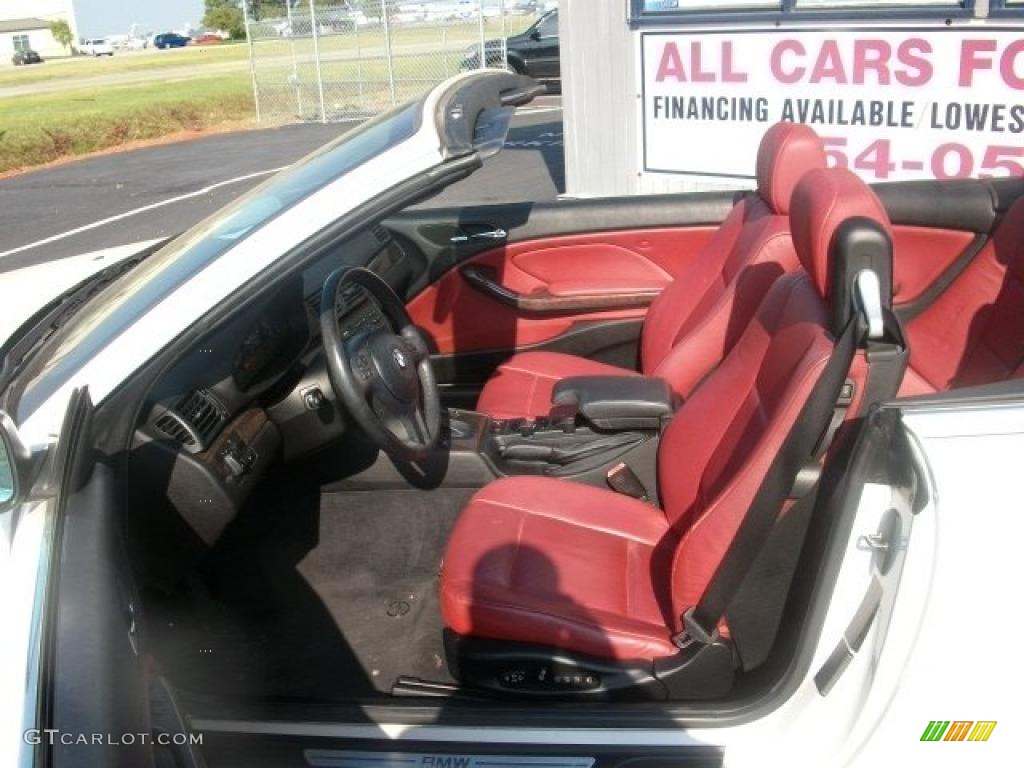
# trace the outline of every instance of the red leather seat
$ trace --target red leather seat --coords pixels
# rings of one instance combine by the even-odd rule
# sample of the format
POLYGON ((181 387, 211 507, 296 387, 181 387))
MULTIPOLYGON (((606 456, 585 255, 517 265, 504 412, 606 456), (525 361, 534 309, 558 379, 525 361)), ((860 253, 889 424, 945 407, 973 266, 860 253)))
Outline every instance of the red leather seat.
MULTIPOLYGON (((789 232, 790 199, 797 182, 809 170, 826 166, 822 142, 812 129, 802 124, 778 123, 767 131, 758 150, 757 167, 758 195, 745 197, 737 204, 687 272, 669 285, 648 309, 641 340, 641 369, 644 374, 665 378, 677 394, 685 398, 732 348, 753 312, 776 278, 798 267, 789 232)), ((544 415, 550 410, 552 390, 559 380, 572 376, 601 375, 636 375, 633 371, 562 353, 532 352, 513 355, 486 384, 477 402, 477 409, 498 419, 544 415)))
POLYGON ((777 279, 728 355, 683 404, 663 434, 658 456, 659 489, 664 511, 610 491, 549 478, 509 478, 488 485, 473 498, 456 523, 448 548, 441 579, 442 611, 447 627, 458 635, 531 643, 604 658, 650 660, 677 652, 670 637, 680 629, 680 614, 697 603, 747 512, 771 464, 806 403, 833 350, 836 336, 825 298, 830 290, 829 246, 838 224, 851 217, 867 217, 888 229, 888 219, 876 196, 848 170, 811 170, 793 194, 793 237, 804 271, 777 279))
POLYGON ((1024 377, 1024 197, 1011 207, 989 241, 965 269, 927 309, 908 323, 906 329, 911 351, 910 363, 900 395, 913 395, 1024 377))

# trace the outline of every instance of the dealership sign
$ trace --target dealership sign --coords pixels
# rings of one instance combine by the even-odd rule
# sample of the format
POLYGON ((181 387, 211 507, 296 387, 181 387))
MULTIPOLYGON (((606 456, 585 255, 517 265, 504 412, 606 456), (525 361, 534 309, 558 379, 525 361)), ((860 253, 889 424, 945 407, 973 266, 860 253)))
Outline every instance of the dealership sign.
POLYGON ((768 126, 781 120, 809 123, 825 140, 831 164, 848 166, 869 181, 933 178, 1024 176, 1024 35, 1021 30, 973 30, 865 30, 669 33, 642 34, 643 167, 647 171, 714 177, 751 178, 758 142, 768 126))

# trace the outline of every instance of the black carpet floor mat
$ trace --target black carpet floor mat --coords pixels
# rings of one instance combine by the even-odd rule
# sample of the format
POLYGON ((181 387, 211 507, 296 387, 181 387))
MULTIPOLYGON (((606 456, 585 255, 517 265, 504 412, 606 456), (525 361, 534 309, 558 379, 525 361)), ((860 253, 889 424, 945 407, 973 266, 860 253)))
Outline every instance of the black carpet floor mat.
POLYGON ((387 694, 398 675, 410 675, 436 681, 452 680, 445 665, 437 584, 440 565, 452 525, 474 491, 453 489, 335 493, 278 488, 244 513, 227 529, 199 579, 173 599, 150 600, 147 627, 153 652, 175 684, 193 692, 229 696, 349 700, 387 694))

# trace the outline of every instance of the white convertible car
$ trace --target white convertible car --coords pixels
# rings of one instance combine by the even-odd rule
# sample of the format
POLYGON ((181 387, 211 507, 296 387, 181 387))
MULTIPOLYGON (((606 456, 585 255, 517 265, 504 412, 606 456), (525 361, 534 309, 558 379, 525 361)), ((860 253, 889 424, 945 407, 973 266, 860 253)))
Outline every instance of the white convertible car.
MULTIPOLYGON (((601 766, 1015 764, 1022 672, 979 626, 1008 631, 1024 522, 1018 473, 1024 450, 1024 183, 1019 179, 865 185, 845 169, 828 169, 815 131, 795 123, 768 127, 757 157, 757 190, 460 208, 410 207, 471 173, 502 146, 513 110, 539 92, 532 80, 501 71, 463 75, 326 146, 180 237, 110 265, 33 311, 0 349, 0 580, 0 763, 27 766, 601 766)), ((0 306, 26 289, 11 272, 0 277, 0 306)))

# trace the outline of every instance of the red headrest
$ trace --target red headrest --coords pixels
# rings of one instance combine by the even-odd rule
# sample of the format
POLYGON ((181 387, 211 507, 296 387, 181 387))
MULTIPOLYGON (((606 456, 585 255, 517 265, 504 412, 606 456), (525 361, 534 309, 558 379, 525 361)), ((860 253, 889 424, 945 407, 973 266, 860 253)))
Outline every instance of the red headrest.
POLYGON ((845 168, 810 170, 798 183, 793 193, 790 226, 793 241, 799 260, 823 298, 829 296, 829 284, 831 247, 836 230, 845 220, 855 217, 863 217, 877 221, 891 238, 891 225, 885 208, 872 190, 852 172, 845 168))
POLYGON ((826 158, 823 143, 814 130, 804 124, 780 122, 768 129, 761 141, 758 152, 756 166, 757 185, 759 194, 777 214, 784 215, 789 213, 792 193, 800 179, 809 170, 826 167, 826 158))

